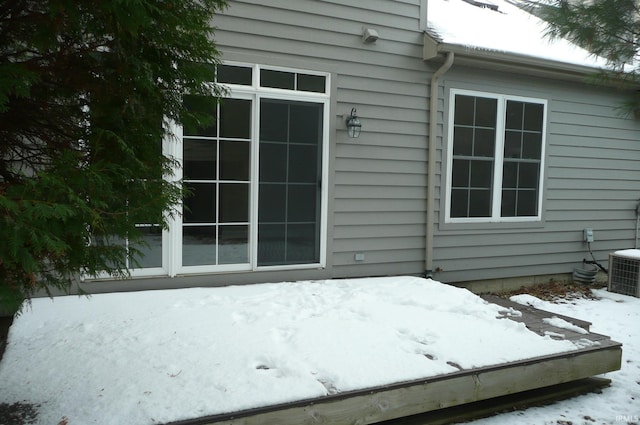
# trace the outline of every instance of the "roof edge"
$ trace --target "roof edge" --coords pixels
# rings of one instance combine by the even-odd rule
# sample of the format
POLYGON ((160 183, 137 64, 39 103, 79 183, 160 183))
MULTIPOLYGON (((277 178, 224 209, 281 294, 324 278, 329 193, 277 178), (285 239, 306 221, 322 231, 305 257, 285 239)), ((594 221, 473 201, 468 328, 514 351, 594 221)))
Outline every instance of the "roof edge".
POLYGON ((528 75, 540 76, 564 80, 583 81, 588 76, 603 70, 602 68, 574 64, 529 56, 516 53, 485 49, 475 48, 463 45, 446 43, 440 41, 426 30, 423 36, 423 60, 427 61, 443 59, 446 53, 453 52, 456 56, 456 63, 476 66, 481 68, 512 72, 528 75))

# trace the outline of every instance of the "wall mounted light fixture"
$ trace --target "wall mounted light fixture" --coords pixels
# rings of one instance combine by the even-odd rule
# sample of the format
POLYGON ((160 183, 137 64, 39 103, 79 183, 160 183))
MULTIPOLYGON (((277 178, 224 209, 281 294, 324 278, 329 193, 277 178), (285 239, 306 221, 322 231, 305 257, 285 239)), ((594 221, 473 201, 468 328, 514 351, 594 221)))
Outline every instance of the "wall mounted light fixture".
POLYGON ((349 138, 358 138, 360 134, 362 126, 358 117, 357 112, 355 106, 351 111, 350 116, 347 118, 346 123, 349 138))

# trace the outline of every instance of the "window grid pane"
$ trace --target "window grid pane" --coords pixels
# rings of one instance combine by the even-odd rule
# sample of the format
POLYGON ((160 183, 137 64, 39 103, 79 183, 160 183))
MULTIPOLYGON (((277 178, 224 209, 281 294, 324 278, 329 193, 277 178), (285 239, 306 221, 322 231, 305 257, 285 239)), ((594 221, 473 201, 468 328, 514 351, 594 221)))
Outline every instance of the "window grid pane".
POLYGON ((264 87, 286 89, 295 90, 295 73, 265 69, 260 70, 260 85, 264 87))
POLYGON ((252 84, 252 75, 253 69, 250 67, 241 66, 225 65, 219 65, 217 68, 217 82, 229 84, 250 85, 252 84))
MULTIPOLYGON (((160 223, 161 219, 155 220, 145 214, 140 215, 139 211, 140 207, 139 204, 140 200, 135 195, 126 200, 128 217, 137 224, 134 225, 140 233, 141 238, 140 243, 137 244, 129 238, 122 239, 118 238, 117 244, 125 247, 127 253, 125 259, 126 267, 130 269, 137 268, 143 269, 163 267, 163 242, 162 237, 163 229, 160 223)), ((156 154, 162 155, 162 142, 156 144, 156 154)), ((146 180, 155 179, 159 177, 152 174, 140 180, 146 180)))
POLYGON ((451 217, 490 217, 492 213, 491 209, 493 192, 493 177, 497 120, 497 99, 460 95, 456 95, 454 109, 454 124, 451 213, 451 217))
POLYGON ((324 93, 326 90, 326 78, 327 77, 323 76, 304 74, 297 74, 297 90, 302 91, 314 92, 319 93, 324 93))
POLYGON ((538 201, 538 195, 540 188, 540 175, 542 144, 543 118, 543 105, 509 100, 506 103, 505 136, 501 210, 501 217, 517 217, 536 216, 539 210, 538 201))
POLYGON ((158 225, 135 225, 142 231, 144 243, 138 246, 130 245, 130 247, 140 251, 140 256, 135 255, 135 260, 131 260, 130 267, 136 267, 143 268, 162 267, 162 227, 158 225))
POLYGON ((455 94, 453 110, 452 160, 449 216, 452 218, 511 217, 537 216, 540 210, 539 199, 542 161, 544 122, 544 103, 517 101, 500 96, 495 98, 469 95, 455 94), (502 188, 494 188, 493 172, 502 173, 502 188), (502 163, 495 163, 495 148, 502 149, 502 163), (498 110, 504 110, 504 120, 497 120, 498 110), (494 203, 499 206, 498 211, 491 211, 494 203), (505 123, 503 128, 497 128, 499 122, 505 123), (502 131, 503 138, 496 137, 502 131), (504 109, 498 108, 500 101, 504 109))
POLYGON ((322 75, 317 75, 285 71, 266 69, 260 69, 260 86, 265 87, 316 93, 326 93, 327 89, 326 84, 326 77, 322 75))
POLYGON ((183 266, 230 264, 248 264, 249 201, 251 109, 252 101, 241 99, 223 99, 213 106, 211 114, 216 117, 216 125, 204 131, 197 131, 197 136, 185 137, 183 143, 184 182, 187 188, 191 190, 191 195, 184 199, 182 261, 183 266))

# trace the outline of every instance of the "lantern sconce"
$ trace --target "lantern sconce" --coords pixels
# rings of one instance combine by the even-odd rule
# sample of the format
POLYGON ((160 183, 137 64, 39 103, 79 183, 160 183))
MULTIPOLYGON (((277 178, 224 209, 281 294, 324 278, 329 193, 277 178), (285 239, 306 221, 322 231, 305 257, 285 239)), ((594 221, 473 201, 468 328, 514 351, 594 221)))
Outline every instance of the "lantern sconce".
POLYGON ((362 125, 361 124, 358 116, 357 115, 357 111, 355 107, 351 110, 350 116, 347 118, 346 123, 349 138, 358 138, 360 134, 362 125))

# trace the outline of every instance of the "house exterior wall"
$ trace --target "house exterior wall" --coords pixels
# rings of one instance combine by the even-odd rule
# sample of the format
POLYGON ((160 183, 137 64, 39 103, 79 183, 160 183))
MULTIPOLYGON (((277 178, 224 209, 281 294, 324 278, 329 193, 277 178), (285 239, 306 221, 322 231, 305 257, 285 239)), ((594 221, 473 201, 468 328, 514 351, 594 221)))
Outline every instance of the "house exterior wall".
POLYGON ((90 292, 228 284, 340 277, 404 274, 417 274, 423 272, 426 196, 427 131, 429 67, 422 59, 422 43, 426 14, 426 0, 367 1, 366 5, 342 0, 329 1, 303 0, 296 1, 276 0, 245 1, 229 1, 229 7, 212 22, 216 30, 215 39, 224 61, 330 73, 331 88, 329 138, 329 153, 326 268, 181 275, 170 278, 161 276, 123 281, 87 282, 83 287, 90 292), (347 138, 345 119, 354 106, 362 123, 362 133, 358 139, 347 138), (375 43, 363 43, 362 34, 364 27, 376 29, 380 37, 375 43), (364 260, 356 261, 355 253, 364 253, 364 260))
MULTIPOLYGON (((582 229, 594 228, 596 239, 592 246, 597 259, 605 263, 608 252, 634 246, 635 210, 640 193, 640 119, 619 116, 614 107, 623 99, 617 92, 580 83, 571 83, 454 65, 440 80, 437 120, 436 216, 433 267, 436 279, 447 283, 568 273, 588 255, 582 229), (446 161, 449 114, 449 93, 452 88, 542 99, 547 102, 547 115, 542 217, 539 221, 513 223, 445 223, 444 204, 447 196, 444 184, 448 171, 446 161)), ((215 22, 215 38, 224 61, 329 73, 331 82, 328 142, 328 182, 326 257, 325 267, 186 274, 173 277, 154 276, 124 281, 87 281, 82 288, 88 292, 98 292, 237 284, 261 282, 424 273, 425 255, 429 101, 430 79, 439 64, 422 61, 423 31, 426 21, 426 0, 367 1, 366 5, 344 1, 233 0, 215 22), (345 120, 354 106, 362 123, 362 135, 357 139, 347 138, 345 120), (363 43, 362 28, 374 28, 380 36, 376 43, 363 43)))
MULTIPOLYGON (((548 101, 544 190, 541 222, 456 224, 444 222, 445 188, 441 184, 437 192, 439 209, 434 251, 434 267, 443 270, 435 276, 446 283, 512 277, 567 273, 580 266, 583 258, 591 259, 587 245, 583 240, 583 228, 594 229, 595 240, 591 245, 596 259, 606 266, 609 251, 635 247, 636 208, 640 195, 640 121, 632 115, 624 117, 617 108, 625 97, 614 89, 600 89, 584 83, 562 82, 454 66, 444 77, 440 101, 443 117, 448 118, 449 89, 456 88, 539 98, 548 101)), ((438 165, 448 172, 442 160, 447 148, 448 127, 440 126, 438 165)))
POLYGON ((354 2, 339 1, 264 1, 256 2, 232 1, 229 8, 216 23, 216 39, 225 60, 239 60, 331 72, 333 84, 331 116, 334 120, 330 132, 329 224, 327 270, 322 275, 332 277, 419 273, 423 268, 425 200, 428 68, 420 58, 422 45, 421 10, 425 5, 419 0, 367 2, 366 8, 354 2), (362 135, 357 139, 348 139, 344 123, 352 107, 356 107, 363 125, 362 135), (361 36, 364 27, 375 28, 381 37, 373 44, 363 44, 361 36), (365 259, 361 262, 355 261, 355 253, 364 253, 365 259))

